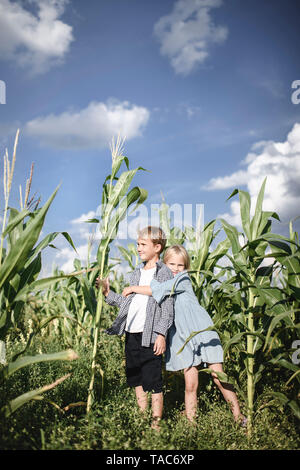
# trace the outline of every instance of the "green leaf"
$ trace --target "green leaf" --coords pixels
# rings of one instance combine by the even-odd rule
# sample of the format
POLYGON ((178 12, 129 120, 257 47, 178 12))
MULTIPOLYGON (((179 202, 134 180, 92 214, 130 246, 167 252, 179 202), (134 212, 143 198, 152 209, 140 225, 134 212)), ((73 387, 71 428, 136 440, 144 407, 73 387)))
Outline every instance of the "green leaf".
POLYGON ((288 320, 287 324, 290 326, 293 326, 293 323, 291 317, 294 313, 293 309, 292 311, 285 311, 282 313, 276 315, 272 320, 268 329, 265 339, 265 344, 263 350, 265 350, 270 340, 271 335, 278 323, 279 323, 284 320, 288 320))
POLYGON ((45 289, 58 282, 59 281, 74 277, 78 275, 79 274, 84 273, 87 271, 85 270, 80 271, 82 272, 70 273, 71 274, 53 276, 46 278, 41 279, 33 282, 24 286, 17 294, 15 298, 15 301, 26 301, 26 299, 29 293, 35 291, 39 290, 40 291, 45 289))
POLYGON ((250 208, 251 204, 250 197, 249 193, 241 190, 239 190, 240 208, 241 219, 243 228, 245 233, 248 240, 251 240, 250 223, 250 208))
POLYGON ((226 200, 227 201, 233 197, 237 194, 238 194, 238 189, 234 189, 234 190, 231 194, 226 200))
POLYGON ((10 216, 15 215, 14 216, 13 218, 10 217, 10 218, 5 230, 4 229, 3 235, 4 237, 13 230, 18 225, 24 220, 24 218, 30 214, 30 211, 26 209, 22 210, 24 211, 19 212, 15 209, 10 209, 10 216))
POLYGON ((275 397, 274 398, 285 406, 289 406, 295 416, 299 419, 300 419, 300 408, 296 401, 290 399, 284 394, 280 392, 269 392, 271 396, 275 397))
POLYGON ((258 228, 261 221, 262 213, 262 207, 264 196, 266 182, 267 178, 265 178, 263 182, 258 195, 256 204, 255 213, 250 225, 251 236, 251 240, 253 240, 258 237, 261 233, 258 233, 258 228))
POLYGON ((46 385, 38 389, 27 392, 10 401, 8 405, 4 406, 1 410, 1 414, 3 414, 7 418, 19 408, 29 401, 33 399, 42 399, 41 394, 53 388, 63 382, 66 378, 70 377, 70 373, 51 383, 53 384, 46 385))
POLYGON ((99 245, 97 255, 98 262, 100 263, 102 257, 102 253, 105 253, 109 243, 116 237, 120 221, 124 218, 129 207, 136 202, 134 210, 147 199, 147 191, 143 189, 138 187, 134 187, 121 202, 116 211, 110 220, 108 227, 106 232, 102 234, 103 237, 99 245))
POLYGON ((108 194, 109 199, 108 199, 107 203, 104 208, 104 211, 102 215, 102 226, 104 229, 106 228, 111 214, 113 210, 118 204, 126 194, 128 190, 133 178, 138 170, 142 170, 147 171, 141 167, 137 167, 139 168, 122 173, 117 182, 112 188, 111 194, 108 194))
POLYGON ((26 356, 19 358, 15 361, 10 363, 0 371, 1 375, 6 378, 10 376, 20 369, 26 367, 35 363, 46 362, 54 360, 67 360, 71 361, 79 358, 78 357, 77 353, 71 349, 55 353, 45 354, 39 354, 35 356, 26 356))
POLYGON ((232 384, 233 386, 234 382, 233 380, 229 378, 227 374, 223 372, 218 372, 208 368, 209 369, 202 369, 198 372, 203 372, 211 375, 214 374, 216 374, 218 379, 223 383, 232 384))
POLYGON ((58 190, 59 186, 35 217, 29 222, 27 224, 25 229, 12 247, 0 268, 0 290, 7 279, 11 279, 15 273, 22 269, 26 263, 30 252, 38 239, 43 225, 46 214, 58 190))

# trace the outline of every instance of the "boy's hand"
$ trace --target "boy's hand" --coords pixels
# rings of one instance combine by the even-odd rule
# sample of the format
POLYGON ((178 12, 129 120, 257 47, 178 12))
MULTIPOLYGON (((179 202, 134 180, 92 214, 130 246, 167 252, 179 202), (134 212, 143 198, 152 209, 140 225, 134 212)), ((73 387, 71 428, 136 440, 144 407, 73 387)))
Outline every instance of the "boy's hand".
POLYGON ((164 353, 166 349, 166 341, 164 336, 159 334, 157 337, 153 347, 154 355, 160 355, 164 353))
POLYGON ((98 277, 96 280, 96 287, 99 288, 101 284, 102 286, 102 292, 104 296, 107 296, 110 290, 109 281, 107 278, 102 280, 98 277))
POLYGON ((134 286, 127 286, 129 287, 125 287, 122 293, 122 296, 126 297, 133 293, 134 293, 134 286))

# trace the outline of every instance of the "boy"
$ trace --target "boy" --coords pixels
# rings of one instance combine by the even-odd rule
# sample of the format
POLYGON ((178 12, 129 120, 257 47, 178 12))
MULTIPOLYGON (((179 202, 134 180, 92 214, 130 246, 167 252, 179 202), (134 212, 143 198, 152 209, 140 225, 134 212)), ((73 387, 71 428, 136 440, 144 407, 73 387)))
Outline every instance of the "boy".
MULTIPOLYGON (((134 386, 138 405, 142 412, 147 408, 147 392, 152 392, 152 428, 158 430, 163 408, 162 379, 162 355, 166 349, 166 338, 167 332, 173 322, 174 314, 173 297, 168 297, 159 306, 153 297, 139 294, 133 294, 125 297, 110 290, 108 280, 104 280, 101 285, 107 304, 120 307, 120 312, 116 319, 106 333, 121 335, 125 332, 126 336, 125 341, 126 373, 128 386, 134 386)), ((149 226, 140 231, 138 236, 137 249, 140 258, 143 264, 130 273, 129 285, 149 285, 153 278, 161 282, 174 278, 172 272, 159 258, 165 246, 165 235, 160 228, 149 226)))

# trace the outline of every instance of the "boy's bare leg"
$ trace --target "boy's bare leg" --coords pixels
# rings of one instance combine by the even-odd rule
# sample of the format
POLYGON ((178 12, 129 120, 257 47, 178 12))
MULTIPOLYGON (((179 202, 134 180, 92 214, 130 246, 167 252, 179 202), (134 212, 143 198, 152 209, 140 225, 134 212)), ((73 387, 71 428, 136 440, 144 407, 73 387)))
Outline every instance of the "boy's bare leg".
POLYGON ((137 403, 139 408, 141 412, 143 412, 147 409, 148 403, 147 391, 145 393, 142 386, 136 386, 135 388, 137 403))
POLYGON ((159 421, 160 421, 162 417, 163 407, 163 393, 161 392, 159 393, 152 393, 152 420, 153 418, 152 425, 152 429, 159 430, 159 421))

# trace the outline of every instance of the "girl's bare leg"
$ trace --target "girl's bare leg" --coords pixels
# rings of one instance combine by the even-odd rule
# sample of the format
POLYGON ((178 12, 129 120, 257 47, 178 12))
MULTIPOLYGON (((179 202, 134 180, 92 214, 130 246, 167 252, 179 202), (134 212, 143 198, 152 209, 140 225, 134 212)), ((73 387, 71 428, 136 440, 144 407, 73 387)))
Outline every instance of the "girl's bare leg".
MULTIPOLYGON (((245 417, 241 413, 239 403, 235 392, 232 385, 227 383, 223 383, 218 379, 217 375, 212 373, 213 381, 218 387, 227 403, 229 402, 235 421, 245 417)), ((210 369, 216 372, 224 372, 223 370, 222 363, 215 363, 213 364, 207 364, 210 369)))
POLYGON ((185 405, 186 415, 189 421, 193 422, 197 411, 197 400, 198 378, 198 371, 196 367, 193 366, 184 370, 185 384, 185 405))

